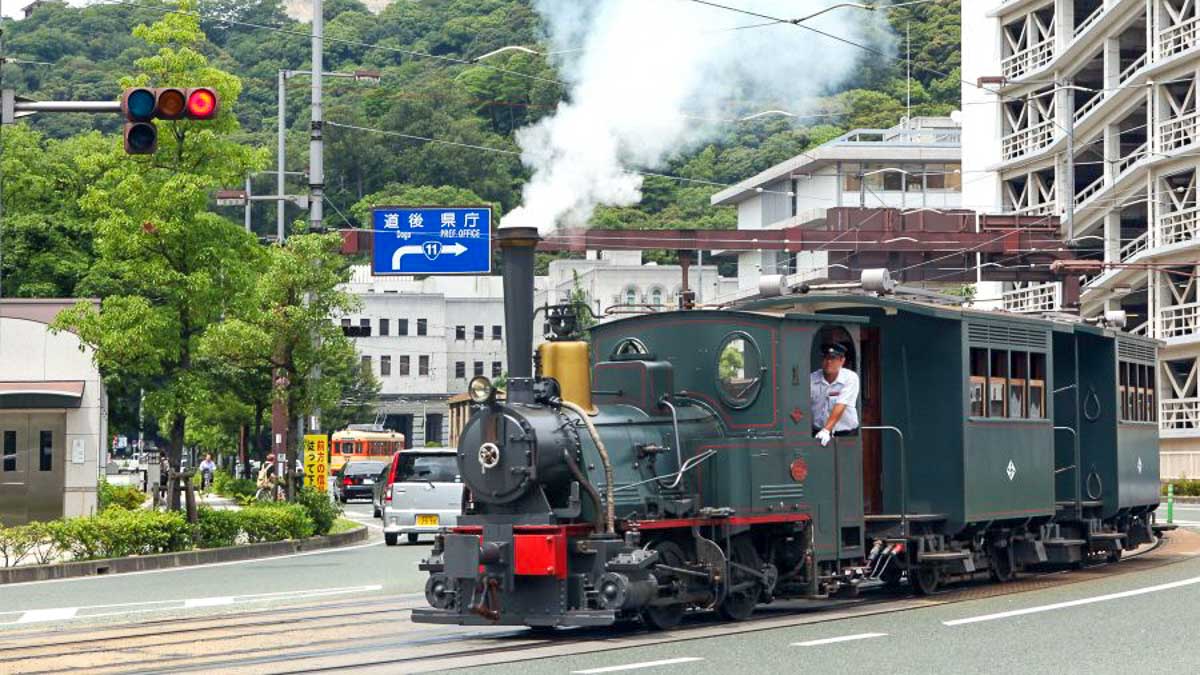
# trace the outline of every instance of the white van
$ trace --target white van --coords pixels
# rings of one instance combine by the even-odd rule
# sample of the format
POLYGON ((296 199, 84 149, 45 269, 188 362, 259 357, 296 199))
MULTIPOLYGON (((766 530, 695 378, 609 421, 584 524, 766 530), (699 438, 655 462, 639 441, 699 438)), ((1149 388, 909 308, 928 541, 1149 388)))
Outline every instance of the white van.
POLYGON ((420 534, 435 534, 444 528, 456 526, 462 505, 463 487, 458 473, 456 451, 452 449, 418 448, 396 452, 387 473, 387 482, 380 486, 378 507, 383 521, 386 545, 396 545, 402 533, 411 545, 417 543, 420 534))

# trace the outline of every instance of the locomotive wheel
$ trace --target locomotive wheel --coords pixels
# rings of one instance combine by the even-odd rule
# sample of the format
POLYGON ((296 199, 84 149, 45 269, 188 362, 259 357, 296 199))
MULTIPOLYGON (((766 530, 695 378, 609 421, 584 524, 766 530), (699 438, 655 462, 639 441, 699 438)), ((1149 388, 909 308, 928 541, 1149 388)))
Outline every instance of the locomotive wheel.
POLYGON ((991 577, 996 581, 1000 583, 1006 583, 1012 581, 1016 576, 1016 572, 1013 560, 1011 547, 997 547, 993 546, 991 550, 991 565, 990 569, 991 577))
MULTIPOLYGON (((728 593, 717 608, 721 616, 732 621, 742 621, 748 619, 753 613, 762 592, 760 585, 756 584, 749 589, 728 593)), ((729 558, 733 562, 754 569, 761 568, 761 562, 751 539, 747 536, 736 537, 730 544, 729 558)), ((757 579, 743 570, 731 567, 727 583, 731 586, 757 579)))
POLYGON ((931 595, 936 593, 940 585, 941 579, 941 574, 939 568, 932 566, 921 566, 914 569, 910 567, 909 572, 910 582, 915 592, 919 595, 931 595))
MULTIPOLYGON (((674 628, 680 624, 687 608, 681 603, 677 604, 646 607, 642 612, 643 621, 646 626, 654 630, 668 630, 674 628)), ((661 563, 673 567, 683 567, 686 563, 686 555, 681 547, 670 541, 662 541, 651 545, 650 549, 658 551, 661 563)), ((655 571, 654 575, 661 582, 672 583, 684 583, 675 573, 661 571, 655 571)))

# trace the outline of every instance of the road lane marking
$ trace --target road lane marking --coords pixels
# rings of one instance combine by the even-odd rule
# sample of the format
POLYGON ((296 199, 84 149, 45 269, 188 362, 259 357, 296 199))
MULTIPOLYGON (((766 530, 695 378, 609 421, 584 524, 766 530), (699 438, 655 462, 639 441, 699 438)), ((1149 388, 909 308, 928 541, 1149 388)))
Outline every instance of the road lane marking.
POLYGON ((79 609, 74 607, 68 608, 56 608, 25 611, 15 623, 23 624, 49 621, 66 620, 70 619, 75 616, 79 609))
POLYGON ((277 599, 309 599, 362 592, 376 592, 382 590, 383 585, 365 585, 359 586, 304 590, 270 592, 266 593, 198 598, 97 605, 78 607, 41 609, 7 612, 3 614, 21 614, 17 621, 0 622, 0 626, 118 616, 156 612, 246 604, 277 599), (96 612, 91 610, 119 608, 129 608, 118 611, 96 612))
POLYGON ((865 633, 813 640, 802 642, 792 643, 791 646, 800 647, 811 647, 853 641, 882 637, 886 637, 889 634, 881 633, 865 633))
POLYGON ((701 661, 705 659, 698 657, 681 657, 679 658, 669 659, 616 666, 603 667, 583 670, 570 671, 576 675, 589 675, 634 670, 701 661))
POLYGON ((1002 619, 1092 604, 1170 590, 1200 583, 1200 577, 1193 577, 1188 579, 1121 592, 1040 606, 941 622, 946 626, 955 626, 1002 619))
POLYGON ((275 561, 284 559, 353 551, 371 547, 384 545, 384 541, 380 540, 351 546, 330 548, 267 557, 233 561, 218 562, 187 566, 100 575, 83 576, 58 579, 0 584, 0 590, 9 588, 29 585, 117 579, 134 576, 151 574, 188 572, 192 570, 275 561))

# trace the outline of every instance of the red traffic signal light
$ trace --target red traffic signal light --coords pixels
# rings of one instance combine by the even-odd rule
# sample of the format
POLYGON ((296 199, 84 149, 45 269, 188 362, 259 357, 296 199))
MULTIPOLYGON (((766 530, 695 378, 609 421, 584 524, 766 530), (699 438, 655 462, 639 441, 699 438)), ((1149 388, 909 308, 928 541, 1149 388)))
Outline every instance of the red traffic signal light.
POLYGON ((218 111, 218 97, 214 90, 202 87, 190 89, 187 93, 187 114, 190 119, 207 120, 215 118, 218 111))
POLYGON ((126 119, 124 132, 125 140, 125 149, 128 154, 153 154, 157 149, 157 128, 154 123, 155 119, 172 120, 187 119, 210 120, 216 117, 219 107, 219 97, 213 88, 199 87, 190 89, 137 87, 125 90, 122 95, 121 109, 126 119))

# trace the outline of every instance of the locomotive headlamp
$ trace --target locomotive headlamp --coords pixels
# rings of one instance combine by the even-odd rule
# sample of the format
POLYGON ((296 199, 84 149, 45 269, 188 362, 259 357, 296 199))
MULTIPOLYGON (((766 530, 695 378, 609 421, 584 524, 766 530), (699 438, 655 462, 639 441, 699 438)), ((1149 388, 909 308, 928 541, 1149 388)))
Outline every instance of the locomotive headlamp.
POLYGON ((495 389, 491 382, 485 376, 477 376, 470 381, 467 389, 470 400, 477 404, 485 404, 490 402, 494 397, 495 393, 495 389))

